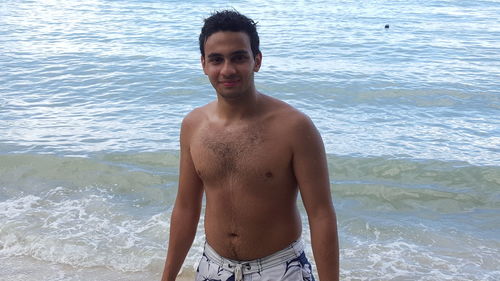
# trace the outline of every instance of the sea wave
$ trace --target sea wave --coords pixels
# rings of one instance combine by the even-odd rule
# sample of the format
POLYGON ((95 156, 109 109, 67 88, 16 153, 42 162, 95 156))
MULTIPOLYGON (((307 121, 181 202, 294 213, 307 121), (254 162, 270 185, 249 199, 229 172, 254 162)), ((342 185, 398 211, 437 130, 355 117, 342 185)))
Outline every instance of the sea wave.
POLYGON ((342 198, 354 198, 372 201, 374 205, 379 204, 383 206, 391 205, 396 209, 402 208, 411 209, 423 207, 442 212, 465 211, 477 208, 500 208, 500 167, 494 166, 476 166, 461 162, 450 162, 431 160, 390 159, 379 157, 375 158, 330 157, 329 162, 334 194, 342 198))
MULTIPOLYGON (((176 192, 178 172, 178 150, 161 152, 96 154, 86 157, 28 154, 0 154, 0 257, 14 263, 18 257, 33 258, 44 263, 70 266, 76 268, 105 268, 118 272, 144 272, 158 275, 162 270, 168 238, 169 219, 176 192)), ((342 251, 344 276, 361 279, 366 272, 359 269, 364 264, 377 269, 369 278, 408 276, 416 272, 423 278, 428 275, 457 278, 462 281, 474 276, 490 281, 497 262, 487 262, 491 258, 497 256, 500 243, 497 238, 498 212, 500 205, 498 185, 500 181, 500 168, 495 166, 476 166, 463 162, 447 162, 432 160, 351 157, 328 155, 333 198, 337 210, 342 251), (464 270, 458 263, 468 263, 468 269, 464 270), (482 249, 480 254, 474 254, 475 249, 482 249)), ((193 272, 204 244, 203 217, 198 227, 197 237, 184 265, 184 271, 193 272)), ((301 205, 305 240, 310 244, 306 213, 301 205)), ((309 245, 306 252, 312 253, 309 245)))

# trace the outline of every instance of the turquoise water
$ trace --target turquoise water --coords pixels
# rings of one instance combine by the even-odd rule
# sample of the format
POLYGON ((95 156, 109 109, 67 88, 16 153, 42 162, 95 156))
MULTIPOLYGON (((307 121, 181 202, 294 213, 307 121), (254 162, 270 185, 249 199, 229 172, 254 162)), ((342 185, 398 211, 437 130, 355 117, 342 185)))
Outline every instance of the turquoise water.
MULTIPOLYGON (((278 1, 227 2, 223 1, 62 1, 4 1, 0 2, 0 265, 0 280, 30 280, 33 271, 44 280, 120 280, 159 279, 166 248, 170 212, 177 186, 178 136, 180 121, 187 112, 214 99, 213 90, 200 68, 197 38, 203 19, 214 9, 234 7, 258 21, 264 61, 256 80, 258 90, 284 100, 308 114, 320 130, 327 149, 331 175, 331 187, 339 219, 342 280, 496 280, 500 274, 500 87, 500 3, 496 1, 371 1, 299 1, 285 4, 278 1)), ((203 243, 202 227, 183 269, 192 271, 203 243)))

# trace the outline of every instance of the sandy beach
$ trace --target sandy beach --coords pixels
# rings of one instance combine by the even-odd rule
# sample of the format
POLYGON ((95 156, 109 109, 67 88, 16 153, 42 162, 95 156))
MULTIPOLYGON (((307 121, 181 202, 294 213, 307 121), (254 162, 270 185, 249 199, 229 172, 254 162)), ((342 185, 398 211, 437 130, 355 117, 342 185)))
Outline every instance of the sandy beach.
POLYGON ((183 272, 183 273, 179 275, 176 279, 178 281, 190 281, 194 280, 195 276, 194 272, 183 272))

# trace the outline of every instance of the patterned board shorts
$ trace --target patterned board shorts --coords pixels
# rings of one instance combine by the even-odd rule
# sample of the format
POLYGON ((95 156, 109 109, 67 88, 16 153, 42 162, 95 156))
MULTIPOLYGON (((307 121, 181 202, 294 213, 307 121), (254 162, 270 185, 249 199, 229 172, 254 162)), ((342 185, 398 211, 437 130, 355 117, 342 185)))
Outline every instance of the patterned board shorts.
POLYGON ((224 258, 215 252, 215 250, 206 242, 203 255, 197 270, 196 281, 276 281, 280 280, 287 281, 298 281, 303 280, 310 281, 314 281, 314 277, 312 273, 312 268, 304 252, 304 243, 300 238, 284 249, 269 256, 263 258, 250 261, 237 261, 224 258))

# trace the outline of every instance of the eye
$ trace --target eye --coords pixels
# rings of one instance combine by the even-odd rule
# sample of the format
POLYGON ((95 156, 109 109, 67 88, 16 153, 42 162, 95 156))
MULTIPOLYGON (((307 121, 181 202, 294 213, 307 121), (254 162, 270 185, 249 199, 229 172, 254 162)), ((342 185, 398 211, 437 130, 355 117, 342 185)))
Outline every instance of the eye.
POLYGON ((245 62, 248 58, 248 56, 243 54, 237 54, 239 55, 235 55, 232 59, 234 62, 239 63, 245 62))
POLYGON ((219 64, 223 62, 223 59, 220 57, 212 57, 208 59, 209 63, 214 64, 219 64))

